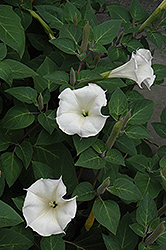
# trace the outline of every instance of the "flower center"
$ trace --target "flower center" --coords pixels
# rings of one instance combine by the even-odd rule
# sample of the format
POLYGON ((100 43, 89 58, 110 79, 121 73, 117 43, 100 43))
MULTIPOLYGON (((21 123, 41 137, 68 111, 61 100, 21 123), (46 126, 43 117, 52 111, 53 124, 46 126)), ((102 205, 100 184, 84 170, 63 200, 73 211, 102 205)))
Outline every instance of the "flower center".
POLYGON ((83 108, 82 110, 82 114, 85 118, 86 117, 89 115, 89 112, 84 110, 83 108))
POLYGON ((54 201, 50 201, 52 202, 49 202, 50 207, 55 208, 58 204, 54 201))

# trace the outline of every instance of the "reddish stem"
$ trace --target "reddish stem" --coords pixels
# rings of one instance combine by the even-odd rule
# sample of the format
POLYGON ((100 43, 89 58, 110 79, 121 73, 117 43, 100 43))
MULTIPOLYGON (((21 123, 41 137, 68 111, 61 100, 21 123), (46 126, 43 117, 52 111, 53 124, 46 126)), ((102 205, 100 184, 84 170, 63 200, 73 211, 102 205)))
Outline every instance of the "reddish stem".
POLYGON ((85 57, 80 63, 77 73, 79 73, 81 69, 83 63, 87 58, 90 54, 91 52, 90 50, 87 55, 85 57))

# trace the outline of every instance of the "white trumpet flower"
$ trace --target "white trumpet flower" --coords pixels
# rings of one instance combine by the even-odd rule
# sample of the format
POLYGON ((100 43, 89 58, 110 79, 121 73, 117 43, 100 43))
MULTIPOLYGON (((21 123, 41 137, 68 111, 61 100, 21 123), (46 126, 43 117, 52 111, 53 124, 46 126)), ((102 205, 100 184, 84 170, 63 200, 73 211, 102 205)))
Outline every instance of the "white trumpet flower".
POLYGON ((34 183, 27 189, 26 188, 27 193, 25 199, 22 211, 28 226, 32 228, 35 231, 42 236, 51 236, 49 235, 64 233, 64 229, 71 220, 71 219, 75 217, 77 207, 76 202, 76 197, 69 199, 65 199, 61 198, 66 194, 66 187, 63 182, 61 176, 59 180, 47 179, 42 178, 38 180, 34 183))
POLYGON ((101 115, 101 108, 107 104, 105 92, 101 87, 95 84, 89 84, 89 85, 79 89, 73 90, 69 88, 65 89, 59 96, 60 101, 59 106, 57 110, 57 115, 56 120, 59 127, 62 131, 69 135, 77 134, 81 137, 85 137, 94 136, 100 132, 104 125, 108 116, 101 115))

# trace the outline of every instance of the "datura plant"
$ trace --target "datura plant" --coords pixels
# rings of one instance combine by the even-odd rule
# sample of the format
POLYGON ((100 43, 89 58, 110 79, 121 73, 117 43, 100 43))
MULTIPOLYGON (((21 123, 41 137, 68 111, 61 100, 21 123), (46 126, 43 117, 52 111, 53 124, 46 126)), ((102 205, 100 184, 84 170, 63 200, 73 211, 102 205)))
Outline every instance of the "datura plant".
MULTIPOLYGON (((51 0, 0 0, 0 154, 0 249, 29 250, 49 250, 53 249, 68 250, 80 249, 85 250, 166 250, 165 214, 166 210, 166 146, 155 141, 148 129, 155 105, 154 101, 145 98, 144 91, 153 91, 163 83, 166 76, 166 65, 153 63, 157 56, 156 52, 166 45, 166 1, 153 1, 155 11, 150 14, 144 9, 139 0, 132 0, 128 10, 113 1, 95 0, 65 0, 61 1, 51 0), (107 21, 101 22, 100 15, 105 15, 107 21)), ((155 133, 162 138, 166 139, 166 107, 158 114, 157 121, 152 123, 155 133)))

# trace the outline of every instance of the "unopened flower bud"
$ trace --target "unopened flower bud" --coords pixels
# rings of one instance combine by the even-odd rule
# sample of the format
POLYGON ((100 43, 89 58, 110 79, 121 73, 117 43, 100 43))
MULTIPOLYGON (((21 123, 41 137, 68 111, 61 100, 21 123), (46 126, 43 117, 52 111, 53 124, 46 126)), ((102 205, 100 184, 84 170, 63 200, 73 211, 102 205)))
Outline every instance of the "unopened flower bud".
POLYGON ((110 177, 107 177, 97 189, 97 194, 100 195, 104 193, 107 188, 110 184, 110 177))
POLYGON ((38 108, 40 112, 42 112, 40 111, 44 108, 43 101, 43 97, 41 93, 40 94, 38 97, 38 108))
POLYGON ((70 83, 73 87, 75 84, 75 72, 73 68, 71 68, 70 71, 70 83))
POLYGON ((83 37, 81 45, 81 53, 86 52, 88 43, 89 35, 89 21, 86 22, 88 23, 84 26, 83 33, 83 37))
POLYGON ((127 123, 131 116, 131 108, 126 115, 123 120, 123 125, 121 130, 122 130, 126 127, 127 123))
POLYGON ((77 13, 75 13, 73 20, 73 25, 77 26, 77 13))
POLYGON ((146 238, 145 243, 147 246, 154 243, 154 242, 160 235, 165 229, 165 226, 164 225, 165 221, 162 221, 150 235, 146 238))

